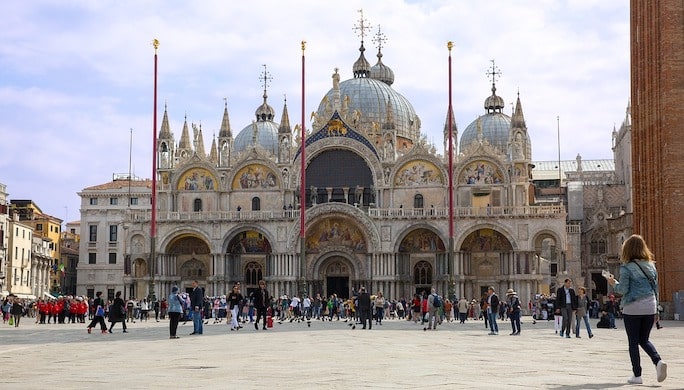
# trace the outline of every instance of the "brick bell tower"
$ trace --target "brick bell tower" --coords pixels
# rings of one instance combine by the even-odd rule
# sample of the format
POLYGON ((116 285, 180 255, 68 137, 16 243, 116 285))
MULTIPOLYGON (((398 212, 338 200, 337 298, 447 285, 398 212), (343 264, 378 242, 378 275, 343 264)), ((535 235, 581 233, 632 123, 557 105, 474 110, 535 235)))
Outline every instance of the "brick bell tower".
MULTIPOLYGON (((684 1, 631 0, 630 4, 632 139, 634 220, 634 232, 643 236, 654 254, 659 272, 660 301, 672 303, 676 291, 684 290, 684 108, 684 1)), ((666 304, 670 319, 674 307, 666 304)))

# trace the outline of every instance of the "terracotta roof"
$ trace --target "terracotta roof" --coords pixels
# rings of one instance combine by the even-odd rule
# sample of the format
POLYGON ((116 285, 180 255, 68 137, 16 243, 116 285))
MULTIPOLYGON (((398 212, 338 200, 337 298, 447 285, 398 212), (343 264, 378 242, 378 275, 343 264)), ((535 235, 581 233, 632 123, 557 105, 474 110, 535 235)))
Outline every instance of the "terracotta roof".
POLYGON ((143 187, 150 188, 151 190, 152 182, 149 178, 144 180, 117 180, 102 184, 94 186, 84 188, 85 191, 90 190, 106 190, 125 189, 129 187, 129 182, 131 187, 137 187, 135 188, 143 187))

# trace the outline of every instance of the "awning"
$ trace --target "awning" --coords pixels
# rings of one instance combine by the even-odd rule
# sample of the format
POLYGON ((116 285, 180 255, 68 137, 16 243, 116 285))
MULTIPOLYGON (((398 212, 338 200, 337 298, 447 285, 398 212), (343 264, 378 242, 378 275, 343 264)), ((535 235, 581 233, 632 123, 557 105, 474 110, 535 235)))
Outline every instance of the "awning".
POLYGON ((44 292, 43 295, 48 298, 50 299, 54 299, 58 298, 58 297, 48 292, 44 292))
POLYGON ((36 296, 31 294, 13 293, 11 294, 14 295, 16 297, 24 299, 36 299, 36 296))

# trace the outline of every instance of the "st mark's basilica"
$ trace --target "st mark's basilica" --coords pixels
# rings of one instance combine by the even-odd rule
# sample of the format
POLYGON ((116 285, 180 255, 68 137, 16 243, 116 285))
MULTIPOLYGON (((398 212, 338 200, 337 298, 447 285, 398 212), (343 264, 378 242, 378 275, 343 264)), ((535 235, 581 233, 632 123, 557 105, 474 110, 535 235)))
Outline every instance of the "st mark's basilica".
MULTIPOLYGON (((519 95, 511 116, 504 114, 504 99, 496 94, 496 68, 491 64, 491 91, 483 90, 484 111, 461 132, 453 121, 453 191, 454 217, 453 256, 449 256, 449 169, 447 152, 441 155, 421 135, 421 121, 410 101, 392 88, 396 75, 384 62, 380 45, 375 66, 368 63, 362 38, 359 56, 349 58, 353 77, 343 81, 337 68, 332 75, 330 90, 321 98, 305 137, 305 197, 301 198, 301 127, 291 124, 286 102, 278 118, 268 99, 266 68, 263 74, 263 101, 256 103, 254 121, 236 132, 230 124, 228 105, 224 107, 220 131, 207 154, 201 127, 185 122, 178 140, 174 139, 166 107, 158 134, 157 229, 155 257, 150 264, 150 180, 117 180, 82 190, 81 259, 78 272, 78 292, 124 290, 127 296, 145 297, 153 284, 157 296, 166 296, 174 284, 186 289, 195 278, 210 296, 224 294, 238 280, 246 291, 257 287, 257 280, 266 280, 273 295, 306 293, 346 297, 362 285, 391 298, 410 297, 414 292, 435 288, 441 294, 477 298, 492 284, 500 293, 511 287, 526 299, 555 286, 559 274, 582 276, 579 231, 568 225, 566 206, 560 202, 539 202, 533 180, 532 146, 519 95), (305 241, 300 240, 300 206, 305 203, 305 241), (305 261, 300 263, 303 241, 305 261)), ((444 125, 444 151, 448 151, 448 118, 444 125)), ((446 104, 443 117, 450 118, 446 104)))

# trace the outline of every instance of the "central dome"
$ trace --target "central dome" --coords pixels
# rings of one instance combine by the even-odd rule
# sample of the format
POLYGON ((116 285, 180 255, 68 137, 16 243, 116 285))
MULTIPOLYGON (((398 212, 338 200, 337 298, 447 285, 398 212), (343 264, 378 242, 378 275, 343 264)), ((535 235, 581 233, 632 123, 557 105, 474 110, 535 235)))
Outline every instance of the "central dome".
POLYGON ((234 145, 233 145, 235 152, 240 152, 246 150, 251 145, 255 143, 264 149, 276 156, 278 155, 278 149, 279 145, 278 140, 278 125, 271 121, 257 121, 247 126, 239 132, 234 141, 234 145), (255 137, 255 131, 256 133, 256 140, 255 137))
MULTIPOLYGON (((350 100, 348 107, 350 113, 358 110, 361 114, 359 127, 371 129, 374 123, 382 128, 386 125, 393 127, 397 136, 406 138, 415 142, 419 139, 420 129, 420 121, 411 103, 403 96, 394 90, 386 82, 366 77, 359 77, 343 81, 339 85, 341 98, 345 100, 345 96, 349 96, 350 100), (391 123, 387 123, 389 117, 391 123)), ((326 105, 334 99, 334 89, 330 89, 322 100, 318 108, 317 113, 321 118, 325 118, 326 105)))

